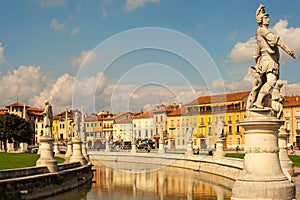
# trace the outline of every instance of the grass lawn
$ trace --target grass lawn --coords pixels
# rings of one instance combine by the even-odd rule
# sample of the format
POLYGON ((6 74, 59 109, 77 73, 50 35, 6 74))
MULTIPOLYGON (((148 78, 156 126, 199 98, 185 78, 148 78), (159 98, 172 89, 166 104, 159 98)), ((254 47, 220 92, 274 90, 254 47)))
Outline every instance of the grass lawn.
MULTIPOLYGON (((21 168, 26 167, 30 167, 35 166, 35 164, 39 157, 40 156, 36 154, 32 154, 14 153, 8 153, 0 152, 0 170, 6 169, 21 168)), ((57 160, 58 164, 64 162, 64 159, 59 157, 55 157, 55 160, 57 160)))
MULTIPOLYGON (((300 156, 293 155, 289 155, 290 160, 293 162, 295 167, 300 167, 300 156)), ((238 153, 228 153, 227 152, 226 157, 237 158, 243 159, 245 155, 246 154, 238 153)))

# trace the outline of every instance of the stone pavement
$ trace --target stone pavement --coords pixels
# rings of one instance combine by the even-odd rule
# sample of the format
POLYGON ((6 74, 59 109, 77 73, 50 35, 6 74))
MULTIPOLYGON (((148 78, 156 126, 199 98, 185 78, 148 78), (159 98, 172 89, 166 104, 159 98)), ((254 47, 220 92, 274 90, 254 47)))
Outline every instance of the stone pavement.
POLYGON ((294 167, 295 176, 293 177, 292 178, 293 181, 296 187, 296 199, 300 199, 300 168, 298 167, 294 167))

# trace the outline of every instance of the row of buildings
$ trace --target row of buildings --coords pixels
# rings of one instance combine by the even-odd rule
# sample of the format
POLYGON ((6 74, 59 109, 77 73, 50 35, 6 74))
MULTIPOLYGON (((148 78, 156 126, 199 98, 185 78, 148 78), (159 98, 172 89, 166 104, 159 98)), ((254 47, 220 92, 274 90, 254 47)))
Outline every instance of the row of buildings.
MULTIPOLYGON (((244 143, 244 129, 238 124, 246 118, 246 104, 249 93, 249 91, 207 96, 202 96, 187 104, 161 105, 150 111, 144 112, 123 112, 119 113, 101 112, 91 115, 84 114, 84 122, 86 131, 87 141, 90 148, 102 148, 109 137, 114 144, 121 145, 130 145, 134 138, 138 143, 148 140, 153 140, 158 148, 158 141, 163 135, 166 148, 179 150, 186 148, 187 132, 191 124, 193 128, 193 144, 194 148, 207 149, 213 148, 219 136, 217 132, 217 125, 218 121, 222 121, 223 126, 222 135, 226 138, 225 147, 229 149, 234 149, 238 146, 243 147, 244 143)), ((300 147, 300 96, 287 96, 284 104, 283 117, 285 127, 290 134, 289 140, 289 144, 300 147)), ((0 114, 7 113, 14 113, 26 119, 31 122, 35 135, 32 142, 38 145, 39 137, 43 131, 43 109, 37 108, 32 108, 24 104, 18 102, 0 109, 0 114)), ((74 112, 81 112, 77 110, 66 110, 54 116, 53 121, 53 137, 64 143, 75 134, 74 125, 74 112)), ((15 148, 18 148, 16 143, 15 148)))

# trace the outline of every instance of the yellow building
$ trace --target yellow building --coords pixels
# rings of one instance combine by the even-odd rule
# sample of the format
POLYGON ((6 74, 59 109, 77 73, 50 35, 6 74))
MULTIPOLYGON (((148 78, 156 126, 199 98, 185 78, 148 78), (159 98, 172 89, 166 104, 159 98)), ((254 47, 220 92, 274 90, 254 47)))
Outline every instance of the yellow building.
POLYGON ((285 101, 283 107, 284 105, 283 112, 283 120, 285 120, 285 126, 287 130, 290 134, 289 141, 288 139, 289 146, 292 145, 297 149, 300 149, 300 96, 287 96, 289 97, 285 97, 285 101))
POLYGON ((181 104, 178 108, 172 111, 167 114, 167 120, 168 140, 168 148, 171 149, 180 149, 185 150, 186 148, 186 143, 188 120, 185 114, 186 109, 181 107, 181 104))
POLYGON ((249 94, 248 90, 247 92, 241 92, 225 94, 209 96, 202 96, 193 101, 186 105, 186 115, 188 116, 189 120, 194 126, 196 129, 193 140, 195 149, 195 144, 201 148, 214 148, 216 143, 217 138, 220 136, 219 134, 223 135, 226 139, 225 148, 231 149, 235 149, 236 145, 242 147, 244 144, 244 140, 243 129, 239 126, 238 122, 244 119, 246 103, 249 94), (223 128, 222 133, 217 133, 217 123, 221 122, 223 123, 223 128))
POLYGON ((54 116, 53 119, 53 126, 52 131, 53 137, 54 139, 58 139, 59 142, 64 143, 69 137, 73 137, 73 115, 74 111, 70 110, 59 113, 59 114, 54 116))

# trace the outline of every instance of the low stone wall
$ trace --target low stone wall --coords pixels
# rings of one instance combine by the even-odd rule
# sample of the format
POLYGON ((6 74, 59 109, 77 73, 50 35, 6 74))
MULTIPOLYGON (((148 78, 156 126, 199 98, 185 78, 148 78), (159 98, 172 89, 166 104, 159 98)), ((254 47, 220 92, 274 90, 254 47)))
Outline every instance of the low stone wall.
POLYGON ((125 153, 121 152, 117 153, 111 152, 112 153, 96 152, 89 152, 90 158, 95 161, 105 162, 108 161, 132 163, 137 163, 152 164, 164 166, 169 166, 182 168, 194 170, 201 171, 213 174, 234 180, 235 180, 243 168, 243 160, 239 159, 223 157, 215 159, 211 156, 194 156, 188 157, 177 155, 167 154, 160 156, 156 154, 139 153, 135 154, 125 153))
POLYGON ((29 176, 41 174, 47 173, 49 172, 47 167, 45 166, 46 167, 39 166, 41 167, 34 167, 22 168, 12 169, 4 170, 0 170, 0 180, 14 178, 29 176))
POLYGON ((80 162, 73 162, 75 163, 60 164, 58 164, 58 171, 61 171, 71 169, 76 168, 81 166, 80 162))
POLYGON ((40 173, 40 168, 45 169, 42 167, 37 167, 22 169, 26 172, 27 171, 36 171, 36 173, 26 176, 11 178, 0 180, 0 199, 40 199, 43 197, 49 196, 69 190, 77 187, 84 184, 90 183, 93 176, 92 169, 92 165, 90 162, 88 165, 80 166, 78 168, 78 163, 72 163, 66 164, 59 165, 60 171, 52 173, 46 172, 40 173))

